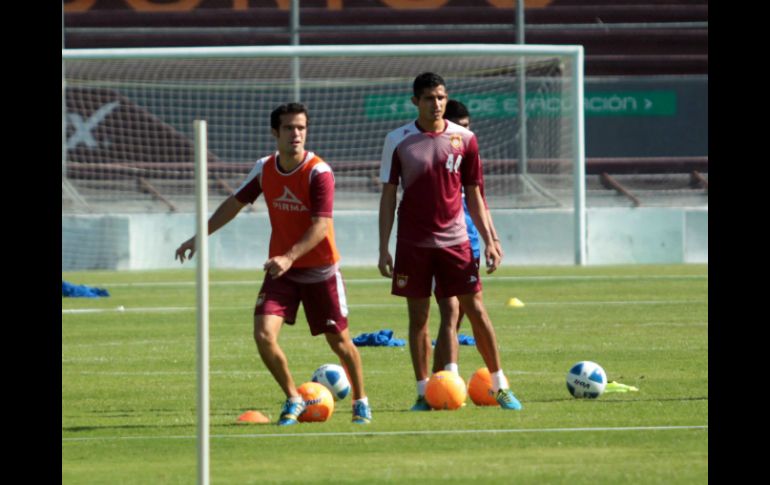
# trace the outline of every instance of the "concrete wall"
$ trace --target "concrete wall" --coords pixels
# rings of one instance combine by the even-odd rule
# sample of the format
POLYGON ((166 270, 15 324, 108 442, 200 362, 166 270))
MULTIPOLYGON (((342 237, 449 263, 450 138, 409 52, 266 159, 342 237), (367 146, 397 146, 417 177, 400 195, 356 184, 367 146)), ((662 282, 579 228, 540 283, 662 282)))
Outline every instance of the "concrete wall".
MULTIPOLYGON (((62 215, 62 271, 93 269, 132 270, 176 268, 180 265, 174 258, 174 251, 181 242, 193 234, 195 225, 193 214, 134 214, 128 215, 62 215)), ((702 208, 598 208, 587 210, 587 264, 593 264, 708 263, 708 208, 702 208)), ((574 252, 572 244, 573 221, 571 212, 560 210, 493 210, 493 217, 505 251, 504 265, 574 265, 574 252)), ((268 255, 269 225, 265 211, 241 214, 210 238, 210 263, 212 268, 260 268, 268 255)), ((375 266, 377 262, 378 234, 376 211, 340 211, 335 214, 335 230, 343 266, 375 266)), ((391 252, 395 246, 395 229, 391 239, 391 252)))

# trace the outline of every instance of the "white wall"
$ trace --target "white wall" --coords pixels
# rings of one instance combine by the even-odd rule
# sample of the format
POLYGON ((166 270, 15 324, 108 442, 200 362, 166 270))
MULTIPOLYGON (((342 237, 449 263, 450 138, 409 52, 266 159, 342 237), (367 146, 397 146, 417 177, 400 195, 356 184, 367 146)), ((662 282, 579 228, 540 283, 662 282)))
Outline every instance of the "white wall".
MULTIPOLYGON (((587 264, 708 263, 708 208, 604 208, 587 210, 587 264)), ((62 270, 107 269, 129 270, 179 268, 179 263, 174 258, 174 251, 179 244, 194 233, 194 214, 167 214, 106 215, 62 215, 62 270)), ((560 210, 493 210, 492 214, 505 251, 504 265, 574 265, 574 253, 572 245, 573 221, 571 212, 560 210)), ((269 238, 269 225, 266 212, 244 212, 210 238, 210 264, 212 268, 260 268, 267 257, 269 238)), ((335 215, 336 239, 344 266, 375 266, 377 262, 378 232, 377 211, 337 211, 335 215)), ((392 253, 395 246, 395 228, 390 242, 392 253)))

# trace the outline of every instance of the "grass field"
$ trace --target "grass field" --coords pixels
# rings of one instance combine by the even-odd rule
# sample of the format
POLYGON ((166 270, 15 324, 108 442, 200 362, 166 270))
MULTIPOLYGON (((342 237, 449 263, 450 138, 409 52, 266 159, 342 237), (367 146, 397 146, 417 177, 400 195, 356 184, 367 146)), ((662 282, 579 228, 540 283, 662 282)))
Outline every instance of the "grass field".
MULTIPOLYGON (((257 409, 275 420, 284 397, 257 355, 252 338, 251 312, 262 275, 255 271, 212 271, 210 295, 211 482, 221 484, 288 482, 347 483, 571 483, 708 483, 708 267, 704 265, 670 266, 574 267, 506 267, 483 279, 485 300, 497 333, 503 368, 524 409, 518 412, 469 405, 457 411, 408 412, 416 392, 407 348, 361 347, 367 390, 375 419, 369 427, 350 424, 350 400, 341 401, 330 421, 287 427, 237 424, 236 419, 244 410, 257 409), (596 400, 575 400, 567 392, 564 379, 571 364, 590 359, 602 364, 610 379, 640 388, 638 393, 605 394, 596 400), (523 309, 505 306, 511 296, 524 301, 523 309)), ((112 296, 98 299, 62 298, 62 483, 192 484, 196 476, 195 273, 187 269, 174 271, 62 273, 65 281, 107 288, 112 296)), ((405 301, 389 294, 388 282, 373 269, 343 268, 349 300, 351 335, 391 328, 397 338, 407 338, 405 301)), ((336 360, 322 337, 311 339, 302 313, 295 326, 283 328, 281 341, 297 383, 307 381, 318 365, 336 360)), ((460 372, 465 381, 483 363, 475 347, 461 346, 460 372)), ((434 303, 430 328, 435 336, 438 312, 434 303)), ((467 322, 460 333, 471 334, 467 322)))

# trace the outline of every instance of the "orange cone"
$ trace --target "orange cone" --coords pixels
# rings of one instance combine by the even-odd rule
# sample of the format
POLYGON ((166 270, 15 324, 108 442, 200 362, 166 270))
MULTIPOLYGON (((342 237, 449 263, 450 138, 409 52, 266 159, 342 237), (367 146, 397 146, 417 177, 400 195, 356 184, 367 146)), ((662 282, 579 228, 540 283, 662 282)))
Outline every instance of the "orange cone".
POLYGON ((238 422, 247 423, 251 423, 262 424, 270 422, 268 418, 258 411, 249 410, 240 415, 237 420, 238 422))

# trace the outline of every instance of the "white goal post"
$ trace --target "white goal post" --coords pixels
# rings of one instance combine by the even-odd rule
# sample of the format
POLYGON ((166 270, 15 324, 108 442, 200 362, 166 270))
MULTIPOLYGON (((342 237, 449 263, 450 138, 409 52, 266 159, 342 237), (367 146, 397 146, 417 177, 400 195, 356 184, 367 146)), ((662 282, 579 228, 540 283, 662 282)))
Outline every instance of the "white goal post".
POLYGON ((193 124, 194 136, 194 150, 196 205, 196 240, 195 244, 197 261, 196 271, 196 354, 197 396, 196 406, 197 412, 197 484, 208 485, 210 478, 210 437, 209 420, 210 402, 209 369, 210 354, 209 341, 209 270, 208 225, 207 152, 207 124, 205 120, 195 120, 193 124))
POLYGON ((386 132, 415 118, 416 111, 409 101, 413 77, 424 71, 434 71, 446 79, 449 96, 468 105, 483 161, 487 200, 493 209, 574 210, 574 262, 582 266, 586 257, 583 46, 482 44, 428 45, 272 46, 84 49, 62 49, 66 113, 64 117, 62 213, 105 213, 169 211, 190 212, 194 209, 192 119, 208 120, 209 195, 212 205, 228 195, 247 173, 256 159, 274 149, 268 126, 269 112, 279 104, 294 100, 298 88, 311 113, 308 145, 334 167, 337 186, 335 209, 371 209, 377 206, 379 187, 375 174, 386 132), (516 123, 519 103, 518 75, 525 72, 526 139, 519 140, 516 123), (528 160, 518 160, 520 152, 526 152, 528 160))

